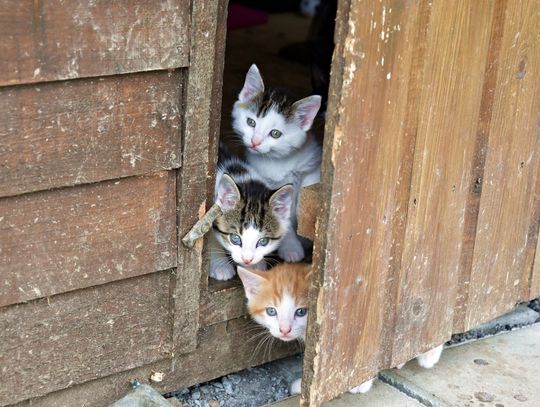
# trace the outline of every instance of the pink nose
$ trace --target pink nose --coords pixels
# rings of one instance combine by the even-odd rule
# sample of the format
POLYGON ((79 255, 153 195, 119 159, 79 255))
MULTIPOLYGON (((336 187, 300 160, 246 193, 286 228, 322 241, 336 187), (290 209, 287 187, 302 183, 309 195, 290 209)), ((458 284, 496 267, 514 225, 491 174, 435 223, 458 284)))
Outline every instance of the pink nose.
POLYGON ((290 326, 288 327, 280 327, 279 329, 282 334, 285 335, 289 334, 291 332, 292 328, 290 326))
POLYGON ((262 142, 262 139, 258 139, 255 137, 254 136, 251 140, 251 147, 254 148, 258 147, 262 142))
POLYGON ((242 256, 242 259, 245 264, 249 264, 253 261, 253 257, 250 257, 242 256))

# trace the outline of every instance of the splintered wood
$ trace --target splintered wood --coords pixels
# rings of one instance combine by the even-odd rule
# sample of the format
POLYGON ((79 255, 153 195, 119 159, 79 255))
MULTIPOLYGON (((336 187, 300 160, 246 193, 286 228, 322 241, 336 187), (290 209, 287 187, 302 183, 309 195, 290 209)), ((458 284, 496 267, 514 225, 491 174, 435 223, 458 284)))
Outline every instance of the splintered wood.
POLYGON ((196 240, 197 240, 205 235, 212 227, 213 222, 223 213, 219 205, 214 204, 197 222, 190 230, 182 239, 183 244, 190 248, 194 247, 196 240))

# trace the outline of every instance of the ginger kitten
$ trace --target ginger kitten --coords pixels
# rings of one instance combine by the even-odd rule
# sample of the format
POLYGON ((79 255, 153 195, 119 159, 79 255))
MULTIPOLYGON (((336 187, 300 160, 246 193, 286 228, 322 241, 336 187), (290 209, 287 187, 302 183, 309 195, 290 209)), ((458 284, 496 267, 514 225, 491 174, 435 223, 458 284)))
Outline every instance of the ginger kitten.
POLYGON ((266 328, 271 335, 283 341, 304 340, 307 323, 307 314, 310 265, 298 263, 292 264, 281 264, 265 272, 250 270, 239 266, 237 270, 244 286, 249 314, 258 323, 266 328))

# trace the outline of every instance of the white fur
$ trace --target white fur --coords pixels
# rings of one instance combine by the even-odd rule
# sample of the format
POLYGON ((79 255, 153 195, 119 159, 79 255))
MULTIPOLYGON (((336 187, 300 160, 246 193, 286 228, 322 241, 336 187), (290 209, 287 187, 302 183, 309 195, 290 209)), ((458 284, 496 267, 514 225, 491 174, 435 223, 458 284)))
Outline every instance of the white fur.
POLYGON ((271 335, 283 341, 291 341, 297 339, 304 339, 307 322, 307 313, 304 317, 299 317, 294 314, 299 307, 295 302, 292 296, 285 292, 280 304, 268 304, 268 307, 275 307, 277 311, 277 316, 270 316, 265 313, 262 315, 255 315, 255 321, 267 328, 271 335), (285 335, 280 332, 280 328, 285 330, 292 329, 289 333, 285 335))
POLYGON ((244 103, 256 94, 264 91, 264 84, 256 66, 252 65, 246 77, 246 81, 232 112, 234 130, 240 137, 246 148, 246 157, 249 164, 263 179, 270 188, 275 189, 290 183, 295 186, 295 194, 292 207, 291 224, 288 232, 279 248, 278 253, 285 261, 294 262, 301 260, 304 256, 304 251, 296 233, 296 215, 298 190, 303 186, 311 185, 320 181, 321 148, 312 136, 308 133, 321 102, 320 96, 314 95, 294 103, 297 112, 293 120, 288 120, 273 107, 269 109, 265 116, 259 117, 252 111, 244 107, 244 103), (276 139, 270 136, 273 129, 281 132, 282 136, 276 139), (255 121, 255 127, 248 125, 248 118, 255 121))
MULTIPOLYGON (((304 340, 307 323, 307 314, 301 317, 295 315, 296 310, 302 306, 296 303, 294 298, 289 292, 284 292, 279 304, 271 302, 264 306, 276 308, 277 312, 276 316, 270 316, 266 313, 254 315, 254 320, 261 325, 268 329, 271 335, 283 341, 291 341, 297 339, 304 340), (291 331, 285 334, 280 331, 280 327, 285 332, 289 330, 291 331)), ((241 278, 249 305, 254 298, 258 293, 261 285, 265 282, 264 278, 249 270, 239 266, 238 271, 239 277, 241 278)))
POLYGON ((417 357, 417 361, 420 366, 424 368, 431 368, 435 366, 438 362, 441 356, 443 349, 443 345, 439 345, 431 350, 424 353, 418 356, 417 357))
POLYGON ((311 17, 314 17, 316 13, 317 8, 320 4, 320 0, 302 0, 300 4, 300 12, 304 15, 311 17))
MULTIPOLYGON (((256 246, 260 238, 267 237, 252 225, 244 229, 239 235, 242 241, 242 246, 232 244, 227 237, 214 230, 210 242, 210 263, 209 276, 218 280, 227 280, 233 278, 235 274, 235 265, 230 263, 225 250, 230 254, 234 263, 262 270, 266 269, 264 257, 276 250, 280 244, 281 240, 270 240, 266 246, 256 246)), ((216 175, 215 194, 215 202, 225 211, 231 209, 239 198, 234 196, 238 189, 232 188, 224 188, 222 183, 227 165, 233 163, 239 164, 250 170, 244 175, 235 177, 234 181, 239 182, 259 181, 264 183, 263 179, 259 177, 256 171, 237 158, 229 158, 219 167, 216 175), (227 199, 223 198, 224 193, 227 199)), ((276 213, 282 227, 285 231, 290 229, 290 210, 276 213)))
POLYGON ((295 379, 290 385, 289 390, 290 395, 296 395, 301 393, 301 384, 302 380, 301 378, 297 378, 299 379, 295 379))
POLYGON ((367 393, 371 388, 375 379, 373 378, 349 390, 349 392, 354 394, 361 393, 367 393))
MULTIPOLYGON (((361 393, 367 393, 371 389, 374 382, 375 378, 373 378, 349 390, 349 392, 354 394, 361 393)), ((289 390, 290 395, 295 395, 301 393, 301 385, 302 379, 298 378, 293 381, 290 385, 289 390)))

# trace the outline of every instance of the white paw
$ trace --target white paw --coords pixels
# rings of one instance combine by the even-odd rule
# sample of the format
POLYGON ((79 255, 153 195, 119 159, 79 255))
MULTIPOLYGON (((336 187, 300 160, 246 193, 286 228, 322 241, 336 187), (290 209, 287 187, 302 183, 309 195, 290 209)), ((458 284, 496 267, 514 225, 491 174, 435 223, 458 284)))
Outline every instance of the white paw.
POLYGON ((218 280, 228 280, 234 277, 235 273, 236 273, 234 265, 226 264, 225 265, 221 265, 217 266, 210 265, 209 274, 210 277, 215 279, 218 280))
POLYGON ((259 271, 266 271, 267 269, 267 265, 265 260, 263 259, 258 263, 250 267, 246 267, 246 268, 259 271))
POLYGON ((349 390, 349 392, 354 394, 361 393, 367 393, 371 388, 375 379, 371 379, 349 390))
POLYGON ((301 392, 301 378, 295 380, 290 384, 289 391, 289 392, 291 396, 293 395, 300 394, 301 392))
POLYGON ((439 360, 443 350, 443 345, 439 345, 431 350, 422 354, 417 357, 417 361, 420 366, 424 368, 432 368, 439 360))
POLYGON ((296 239, 287 239, 282 242, 278 250, 278 254, 284 261, 289 262, 298 262, 302 260, 305 255, 304 250, 300 242, 296 239))

